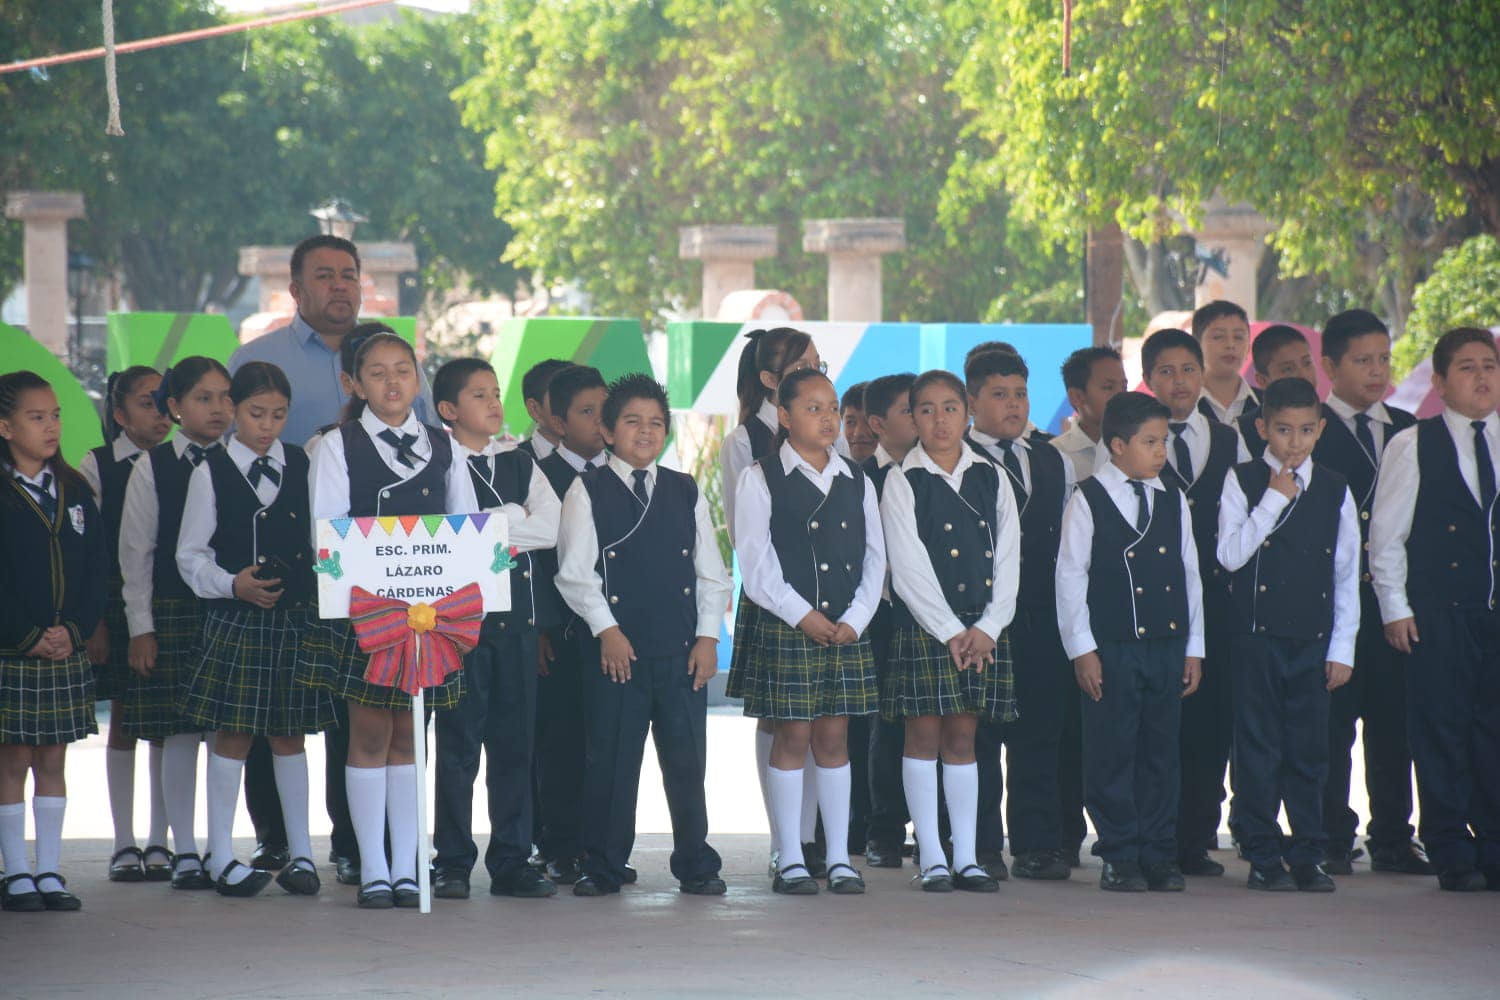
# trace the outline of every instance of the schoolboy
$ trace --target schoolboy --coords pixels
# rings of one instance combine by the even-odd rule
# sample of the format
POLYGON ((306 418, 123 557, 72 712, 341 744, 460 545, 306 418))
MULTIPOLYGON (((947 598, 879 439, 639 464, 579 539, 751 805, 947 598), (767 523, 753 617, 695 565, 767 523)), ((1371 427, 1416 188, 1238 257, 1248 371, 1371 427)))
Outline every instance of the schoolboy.
POLYGON ((1352 669, 1359 611, 1357 572, 1361 546, 1356 507, 1343 476, 1311 459, 1325 423, 1314 384, 1299 375, 1272 381, 1264 390, 1257 431, 1268 444, 1261 457, 1236 466, 1224 481, 1217 557, 1231 576, 1231 653, 1234 723, 1233 811, 1240 845, 1251 865, 1247 888, 1266 891, 1334 891, 1334 882, 1323 869, 1323 789, 1327 773, 1327 721, 1331 691, 1347 683, 1352 669), (1291 826, 1290 838, 1283 834, 1277 816, 1284 805, 1291 826))
MULTIPOLYGON (((1251 357, 1256 387, 1262 391, 1272 382, 1282 378, 1295 377, 1301 378, 1316 386, 1317 376, 1308 343, 1304 335, 1294 327, 1283 324, 1275 324, 1262 330, 1251 342, 1251 357)), ((1256 422, 1258 415, 1254 412, 1246 412, 1237 419, 1236 426, 1252 458, 1259 458, 1265 449, 1265 440, 1260 436, 1256 422)))
POLYGON ((1051 440, 1052 445, 1071 460, 1078 480, 1092 475, 1096 466, 1108 461, 1108 452, 1101 442, 1101 425, 1103 410, 1109 399, 1128 388, 1124 367, 1119 352, 1112 347, 1087 347, 1073 352, 1064 362, 1061 373, 1069 402, 1076 415, 1069 428, 1051 440))
POLYGON ((1210 419, 1234 427, 1240 417, 1259 408, 1260 393, 1244 379, 1241 373, 1250 345, 1249 315, 1237 303, 1216 299, 1195 310, 1191 319, 1191 333, 1202 348, 1204 375, 1199 408, 1210 419))
POLYGON ((1060 636, 1083 695, 1085 797, 1098 837, 1092 851, 1105 861, 1099 886, 1105 891, 1180 891, 1186 886, 1177 862, 1176 826, 1180 768, 1178 730, 1182 701, 1197 688, 1203 651, 1203 617, 1197 558, 1186 498, 1162 483, 1170 410, 1144 393, 1125 392, 1106 405, 1102 429, 1112 460, 1078 486, 1065 511, 1057 570, 1057 613, 1060 636))
POLYGON ((551 378, 559 371, 570 366, 570 362, 553 358, 540 361, 527 370, 522 379, 523 404, 528 415, 533 422, 533 433, 518 446, 530 454, 533 459, 539 462, 553 452, 559 442, 550 423, 547 391, 551 378))

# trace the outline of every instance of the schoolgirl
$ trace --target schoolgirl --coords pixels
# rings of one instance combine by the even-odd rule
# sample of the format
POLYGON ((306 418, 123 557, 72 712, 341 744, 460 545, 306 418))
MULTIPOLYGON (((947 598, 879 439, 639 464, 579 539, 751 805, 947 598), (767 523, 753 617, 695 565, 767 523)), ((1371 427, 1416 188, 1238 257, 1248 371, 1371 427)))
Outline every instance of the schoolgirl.
MULTIPOLYGON (((312 460, 312 505, 315 518, 465 513, 478 511, 467 463, 455 455, 452 441, 445 431, 419 423, 412 410, 421 385, 414 348, 394 333, 377 332, 358 346, 355 358, 352 397, 343 423, 320 442, 312 460)), ((416 907, 419 901, 416 875, 418 834, 414 806, 417 784, 409 713, 410 697, 398 689, 371 685, 363 679, 367 663, 347 619, 315 622, 298 658, 298 683, 326 691, 347 702, 350 724, 348 763, 345 773, 349 807, 360 854, 362 884, 356 901, 363 908, 416 907), (390 860, 387 864, 384 838, 388 820, 390 829, 390 860)), ((463 674, 460 670, 424 696, 434 711, 454 707, 463 693, 463 674)))
POLYGON ((207 774, 208 842, 207 871, 220 895, 253 897, 271 880, 270 872, 242 864, 232 856, 232 830, 245 759, 256 736, 268 737, 292 858, 276 878, 285 891, 313 895, 321 888, 312 858, 308 821, 308 776, 303 737, 333 724, 332 699, 292 683, 313 586, 307 458, 301 448, 279 441, 291 402, 291 389, 283 371, 267 362, 248 362, 233 375, 229 391, 234 407, 235 434, 225 448, 211 449, 189 478, 177 549, 177 571, 203 603, 201 652, 185 677, 176 708, 191 725, 214 733, 207 774))
POLYGON ((0 849, 6 872, 0 905, 6 911, 77 910, 82 906, 58 874, 66 799, 65 758, 67 744, 97 731, 94 709, 94 676, 85 652, 85 640, 101 622, 106 591, 104 525, 85 481, 58 454, 61 426, 59 401, 48 383, 31 371, 0 376, 0 586, 6 598, 0 602, 0 849), (35 867, 26 852, 24 791, 28 771, 34 779, 35 867))
POLYGON ((178 429, 174 439, 151 449, 134 467, 125 490, 119 545, 126 622, 129 635, 128 662, 131 673, 122 698, 125 736, 161 742, 160 784, 167 822, 174 837, 171 883, 177 889, 206 889, 214 887, 203 868, 194 831, 199 746, 203 736, 202 727, 182 717, 176 706, 178 687, 194 661, 202 626, 200 602, 176 567, 177 545, 190 476, 210 452, 222 449, 221 439, 232 419, 229 373, 220 362, 202 355, 182 359, 162 376, 153 401, 178 429))
POLYGON ((161 786, 161 746, 152 744, 147 758, 150 787, 150 828, 144 853, 136 844, 134 830, 134 795, 137 739, 125 733, 126 711, 122 699, 129 682, 127 658, 128 639, 118 549, 126 483, 140 456, 164 440, 172 426, 156 404, 155 393, 162 379, 158 371, 141 364, 110 375, 106 391, 106 443, 85 454, 78 469, 88 483, 103 518, 106 536, 107 593, 104 618, 86 646, 94 666, 96 699, 111 701, 106 776, 115 841, 107 875, 114 882, 162 881, 170 877, 171 856, 166 847, 166 821, 161 786))
POLYGON ((780 855, 772 889, 780 893, 811 894, 819 890, 801 850, 804 768, 811 748, 825 833, 828 886, 835 893, 863 893, 865 882, 849 862, 850 771, 847 748, 847 718, 875 711, 878 692, 873 654, 865 631, 879 601, 885 573, 885 554, 875 490, 861 469, 832 449, 839 432, 839 400, 831 382, 815 368, 783 376, 778 387, 778 417, 783 427, 781 446, 745 471, 738 486, 735 522, 746 596, 758 609, 757 654, 745 660, 745 713, 773 721, 773 739, 767 778, 780 855))

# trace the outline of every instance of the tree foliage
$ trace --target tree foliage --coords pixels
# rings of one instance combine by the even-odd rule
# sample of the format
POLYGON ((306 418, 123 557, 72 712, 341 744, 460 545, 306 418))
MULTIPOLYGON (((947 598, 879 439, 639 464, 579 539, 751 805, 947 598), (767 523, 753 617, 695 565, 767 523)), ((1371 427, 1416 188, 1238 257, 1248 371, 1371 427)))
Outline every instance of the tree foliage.
POLYGON ((1487 234, 1474 237, 1442 254, 1428 279, 1417 289, 1407 335, 1393 350, 1393 366, 1397 378, 1401 378, 1430 353, 1438 338, 1449 329, 1461 326, 1488 328, 1500 326, 1500 241, 1487 234))

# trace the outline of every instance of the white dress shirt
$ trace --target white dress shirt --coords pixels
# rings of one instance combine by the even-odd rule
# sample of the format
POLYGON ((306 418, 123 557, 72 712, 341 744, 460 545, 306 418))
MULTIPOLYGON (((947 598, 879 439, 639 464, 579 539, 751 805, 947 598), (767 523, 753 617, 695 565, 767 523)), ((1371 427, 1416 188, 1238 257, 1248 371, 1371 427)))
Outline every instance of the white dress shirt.
MULTIPOLYGON (((1195 408, 1185 422, 1182 437, 1188 446, 1192 464, 1193 478, 1181 477, 1191 486, 1205 469, 1211 450, 1211 426, 1207 417, 1195 408)), ((1177 465, 1175 445, 1176 435, 1169 429, 1166 451, 1167 460, 1173 469, 1181 475, 1177 465)), ((1236 457, 1233 465, 1250 461, 1251 457, 1243 439, 1236 430, 1236 457)), ((1180 422, 1169 419, 1170 425, 1180 422)))
MULTIPOLYGON (((89 486, 97 507, 103 513, 102 476, 94 450, 87 452, 79 463, 78 470, 89 486)), ((119 462, 140 455, 144 452, 123 432, 113 440, 111 451, 114 461, 119 462)))
MULTIPOLYGON (((137 461, 128 479, 123 506, 119 544, 119 560, 123 582, 122 591, 129 634, 132 638, 155 631, 153 613, 155 554, 159 524, 159 505, 152 463, 148 456, 137 461)), ((182 459, 192 441, 180 428, 171 443, 178 461, 182 459)), ((216 447, 220 442, 211 442, 206 448, 216 447)))
MULTIPOLYGON (((726 526, 732 546, 735 538, 735 508, 737 489, 744 472, 754 461, 749 433, 743 424, 737 424, 726 436, 720 450, 721 492, 726 526)), ((758 420, 775 435, 779 430, 778 408, 767 398, 750 419, 758 420)))
MULTIPOLYGON (((892 587, 924 630, 945 644, 966 629, 948 603, 926 547, 920 539, 914 494, 904 472, 919 468, 938 478, 962 499, 960 492, 964 475, 981 458, 964 446, 952 473, 946 472, 918 445, 909 452, 901 467, 887 476, 880 502, 892 587)), ((993 539, 989 576, 993 582, 990 598, 976 626, 995 640, 1014 617, 1018 587, 1020 528, 1013 495, 1005 471, 1001 470, 995 510, 974 512, 989 523, 993 539)))
MULTIPOLYGON (((216 496, 209 463, 204 460, 190 476, 179 537, 176 561, 180 575, 192 590, 202 599, 233 599, 233 575, 218 565, 210 542, 217 528, 216 496)), ((242 476, 248 477, 249 469, 259 456, 234 436, 226 446, 227 454, 242 476)), ((280 490, 280 484, 262 475, 253 488, 263 508, 272 505, 280 490)), ((271 466, 284 480, 286 473, 285 453, 281 442, 277 439, 266 452, 271 466)))
POLYGON ((29 494, 34 498, 40 492, 45 492, 55 500, 58 496, 57 485, 58 481, 50 466, 47 462, 35 477, 26 475, 12 465, 5 467, 11 476, 30 486, 29 494))
POLYGON ((1235 397, 1227 407, 1220 405, 1205 387, 1200 394, 1200 400, 1206 400, 1221 422, 1232 427, 1247 408, 1258 406, 1252 387, 1242 376, 1235 397))
MULTIPOLYGON (((1022 473, 1022 485, 1029 502, 1031 496, 1034 492, 1032 480, 1030 449, 1036 445, 1027 433, 1012 441, 1012 451, 1017 457, 1022 473)), ((971 426, 969 433, 971 437, 996 464, 1007 485, 1013 476, 1004 464, 1004 450, 999 444, 999 439, 971 426)), ((1064 460, 1062 464, 1064 472, 1063 501, 1067 501, 1076 485, 1076 474, 1071 461, 1064 460)))
MULTIPOLYGON (((1387 624, 1413 616, 1407 593, 1407 561, 1406 544, 1411 529, 1420 483, 1417 448, 1418 426, 1414 425, 1395 433, 1386 447, 1377 481, 1369 534, 1369 566, 1383 621, 1387 624)), ((1480 502, 1473 430, 1470 419, 1449 408, 1444 408, 1443 420, 1454 442, 1461 476, 1476 503, 1480 502)), ((1485 419, 1485 433, 1493 467, 1500 470, 1500 417, 1491 412, 1485 419)))
MULTIPOLYGON (((1064 512, 1057 568, 1057 613, 1060 632, 1066 653, 1071 660, 1098 648, 1091 629, 1087 597, 1094 528, 1093 516, 1087 499, 1081 491, 1075 491, 1064 512)), ((1181 509, 1181 557, 1183 561, 1189 619, 1186 656, 1202 657, 1204 649, 1201 586, 1195 541, 1191 528, 1191 516, 1185 495, 1165 489, 1158 477, 1146 481, 1149 511, 1161 500, 1172 502, 1174 493, 1181 509)), ((1105 490, 1128 524, 1135 525, 1137 517, 1138 500, 1130 481, 1112 460, 1094 473, 1094 477, 1105 490)))
MULTIPOLYGON (((1359 568, 1361 545, 1357 505, 1346 486, 1341 504, 1333 562, 1333 621, 1326 660, 1354 666, 1354 650, 1360 615, 1359 568)), ((1248 563, 1275 529, 1291 501, 1279 491, 1268 488, 1255 507, 1251 509, 1236 474, 1228 474, 1225 479, 1219 514, 1217 559, 1231 574, 1248 563)), ((1309 458, 1293 470, 1301 491, 1309 490, 1316 464, 1309 458)), ((1280 471, 1281 463, 1267 449, 1261 459, 1276 473, 1280 471)))
MULTIPOLYGON (((521 551, 555 548, 557 542, 561 511, 561 504, 545 475, 527 455, 527 462, 530 468, 526 504, 508 503, 483 509, 503 513, 507 520, 508 543, 521 551)), ((467 464, 470 456, 482 455, 491 457, 491 487, 495 473, 493 456, 516 450, 515 443, 490 440, 481 452, 472 451, 456 439, 452 439, 456 461, 467 464)), ((476 494, 476 507, 480 503, 476 494)))
POLYGON ((592 458, 586 459, 564 445, 560 444, 554 449, 574 471, 580 474, 590 467, 601 468, 608 463, 610 457, 607 451, 602 450, 592 458))
MULTIPOLYGON (((357 421, 368 435, 383 463, 404 482, 420 473, 432 456, 432 447, 426 427, 410 412, 401 427, 391 428, 366 408, 357 421), (408 468, 396 460, 397 449, 379 437, 380 432, 390 429, 401 435, 415 435, 416 439, 411 448, 416 457, 415 468, 408 468)), ((311 505, 314 520, 349 516, 352 505, 349 493, 349 475, 342 434, 329 432, 320 443, 311 458, 311 505)), ((479 509, 466 463, 455 449, 446 477, 444 514, 475 513, 479 509)))
POLYGON ((528 439, 535 454, 536 461, 540 461, 548 456, 558 447, 542 434, 534 430, 528 439))
POLYGON ((1357 435, 1357 425, 1354 419, 1357 413, 1363 412, 1370 417, 1369 427, 1376 449, 1375 455, 1370 456, 1373 465, 1378 469, 1385 439, 1391 432, 1392 420, 1387 409, 1382 402, 1376 402, 1366 409, 1361 411, 1330 392, 1325 403, 1343 423, 1352 435, 1357 435))
MULTIPOLYGON (((743 472, 737 490, 735 526, 744 591, 750 599, 794 628, 814 609, 786 580, 770 536, 771 498, 763 471, 757 462, 743 472)), ((865 476, 863 506, 867 534, 860 582, 848 608, 837 621, 848 625, 862 637, 877 608, 886 574, 886 558, 880 511, 873 483, 865 476)), ((787 474, 801 474, 826 497, 836 476, 852 476, 849 462, 829 447, 827 464, 820 473, 798 454, 789 441, 782 443, 778 455, 787 474)))
POLYGON ((1075 483, 1092 475, 1096 467, 1100 467, 1109 460, 1109 453, 1102 440, 1096 441, 1084 433, 1076 421, 1068 430, 1052 438, 1049 443, 1069 459, 1073 469, 1075 483))
MULTIPOLYGON (((573 481, 562 503, 561 526, 557 543, 559 566, 555 580, 560 596, 583 619, 596 637, 617 623, 604 592, 604 583, 597 571, 599 543, 591 499, 581 479, 573 481)), ((717 639, 733 585, 723 563, 705 499, 700 490, 694 508, 695 528, 694 566, 696 578, 697 636, 717 639)), ((610 456, 606 465, 629 489, 633 489, 633 467, 616 456, 610 456)), ((645 487, 648 497, 653 497, 659 467, 654 463, 646 471, 645 487)))

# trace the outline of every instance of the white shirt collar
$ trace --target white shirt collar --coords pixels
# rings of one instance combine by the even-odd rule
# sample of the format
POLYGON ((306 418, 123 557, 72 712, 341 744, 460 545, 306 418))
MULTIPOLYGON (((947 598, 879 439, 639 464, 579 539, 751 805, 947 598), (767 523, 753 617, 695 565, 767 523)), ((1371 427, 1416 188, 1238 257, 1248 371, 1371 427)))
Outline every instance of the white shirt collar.
MULTIPOLYGON (((1134 491, 1129 484, 1131 480, 1117 464, 1111 459, 1095 470, 1094 475, 1111 493, 1126 490, 1134 491)), ((1152 489, 1164 492, 1165 488, 1157 476, 1147 480, 1140 480, 1152 489)))
POLYGON ((602 451, 592 459, 585 459, 569 449, 565 445, 559 444, 555 450, 574 470, 581 473, 588 467, 598 467, 604 465, 608 460, 607 452, 602 451))
MULTIPOLYGON (((981 431, 977 427, 971 426, 969 432, 972 439, 977 443, 987 448, 991 446, 1000 447, 1000 439, 981 431)), ((1011 440, 1014 445, 1024 449, 1029 449, 1029 443, 1027 439, 1030 433, 1035 430, 1034 426, 1028 423, 1027 428, 1020 437, 1011 440)))
POLYGON ((50 462, 44 463, 36 477, 27 476, 14 466, 7 466, 10 473, 15 477, 39 489, 41 488, 45 478, 49 494, 56 498, 57 492, 57 477, 52 471, 50 462))
POLYGON ((1200 394, 1200 399, 1207 399, 1210 405, 1219 413, 1224 414, 1235 411, 1237 416, 1243 412, 1242 404, 1255 398, 1253 388, 1242 375, 1239 380, 1239 386, 1234 398, 1227 407, 1221 406, 1205 387, 1200 394))
POLYGON ((763 400, 755 415, 759 419, 773 432, 779 431, 779 421, 778 406, 768 398, 763 400))
POLYGON ((968 446, 961 449, 957 463, 951 473, 941 468, 930 456, 919 442, 908 454, 902 464, 902 470, 921 469, 941 478, 957 487, 961 482, 966 472, 978 459, 968 446))
MULTIPOLYGON (((245 473, 259 456, 235 436, 231 438, 227 446, 228 455, 241 472, 245 473)), ((272 443, 266 454, 271 459, 273 467, 279 469, 285 465, 284 448, 279 439, 272 443)))
POLYGON ((452 434, 450 429, 449 436, 453 446, 458 452, 459 456, 464 459, 476 455, 492 456, 506 451, 513 450, 516 446, 514 442, 503 442, 493 438, 489 439, 481 450, 475 451, 460 442, 457 437, 452 434))
POLYGON ((112 454, 114 461, 120 462, 144 451, 134 443, 127 434, 122 431, 114 440, 112 444, 112 454))
POLYGON ((379 434, 386 430, 394 430, 401 434, 416 435, 420 437, 419 433, 421 426, 415 415, 415 411, 409 412, 405 421, 398 427, 391 427, 372 412, 367 405, 359 417, 359 422, 372 439, 378 438, 379 434))
MULTIPOLYGON (((1444 419, 1455 439, 1461 441, 1471 439, 1473 434, 1472 422, 1473 418, 1466 417, 1446 405, 1443 412, 1444 419)), ((1494 435, 1500 427, 1500 417, 1494 412, 1490 412, 1484 419, 1487 435, 1494 435)))
MULTIPOLYGON (((634 466, 610 452, 607 462, 609 468, 613 470, 626 485, 633 487, 634 482, 633 474, 636 470, 634 466)), ((645 469, 648 489, 654 485, 658 465, 654 462, 645 469)))
POLYGON ((831 480, 833 476, 839 475, 852 476, 848 463, 830 446, 827 451, 828 461, 824 470, 820 472, 802 457, 788 441, 784 441, 779 450, 779 455, 783 469, 789 474, 796 469, 801 468, 810 479, 817 481, 831 480))
POLYGON ((1383 403, 1378 401, 1363 411, 1359 410, 1330 391, 1325 403, 1343 420, 1351 422, 1358 413, 1364 412, 1374 421, 1388 425, 1392 423, 1389 413, 1383 403))
POLYGON ((1184 433, 1185 437, 1196 435, 1207 441, 1209 435, 1208 424, 1208 417, 1195 407, 1185 421, 1177 421, 1169 417, 1169 425, 1179 423, 1185 423, 1184 433))
MULTIPOLYGON (((187 451, 189 446, 196 443, 186 434, 179 429, 171 441, 176 457, 181 458, 187 451)), ((217 439, 206 444, 198 446, 206 450, 223 443, 223 439, 217 439)))
POLYGON ((556 450, 556 446, 542 434, 534 431, 528 438, 538 461, 544 459, 556 450))
POLYGON ((888 465, 894 464, 894 459, 884 447, 884 445, 878 444, 875 451, 874 456, 877 468, 883 468, 888 465))
MULTIPOLYGON (((1304 490, 1309 488, 1315 464, 1310 455, 1298 466, 1293 468, 1293 472, 1300 482, 1301 486, 1304 490)), ((1281 462, 1272 455, 1268 447, 1262 454, 1262 461, 1275 473, 1279 473, 1282 467, 1281 462)))

